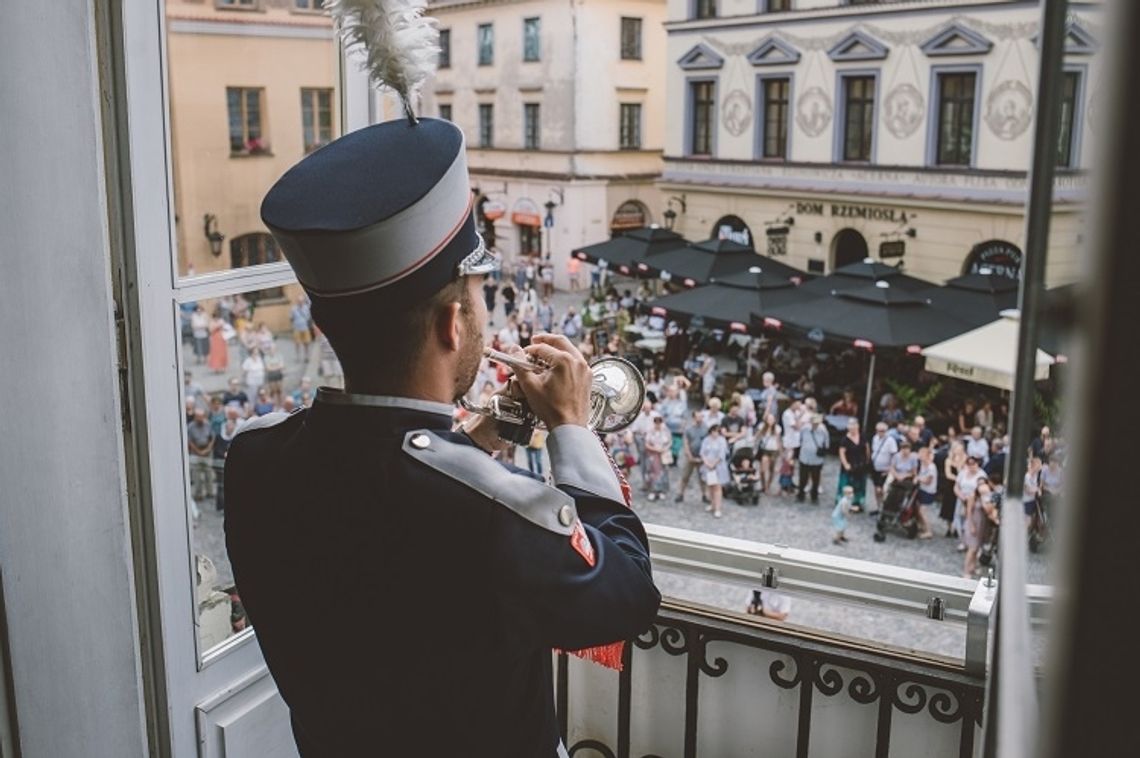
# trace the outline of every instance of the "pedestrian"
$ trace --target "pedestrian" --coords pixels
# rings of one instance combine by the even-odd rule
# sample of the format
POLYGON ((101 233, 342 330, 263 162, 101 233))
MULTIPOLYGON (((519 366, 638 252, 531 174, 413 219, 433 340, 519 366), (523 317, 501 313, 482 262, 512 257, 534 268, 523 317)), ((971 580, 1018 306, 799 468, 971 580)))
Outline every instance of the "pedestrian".
POLYGON ((776 482, 776 473, 780 461, 782 446, 782 435, 780 427, 773 413, 766 413, 757 432, 760 455, 760 487, 764 494, 770 494, 771 485, 776 482))
POLYGON ((847 518, 854 504, 854 488, 850 485, 842 487, 840 496, 831 514, 833 528, 835 532, 832 542, 836 545, 841 545, 848 542, 845 532, 848 525, 847 518))
POLYGON ((652 404, 648 399, 643 402, 641 411, 628 428, 634 439, 638 459, 640 463, 641 480, 641 489, 644 493, 650 490, 649 478, 649 463, 645 448, 646 438, 653 426, 654 409, 652 404))
POLYGON ((829 433, 822 423, 823 417, 817 413, 811 416, 809 425, 801 429, 799 455, 799 480, 796 498, 797 502, 804 502, 806 488, 810 479, 810 500, 812 504, 818 504, 821 472, 824 461, 823 456, 827 450, 830 442, 829 433))
POLYGON ((648 497, 649 501, 663 501, 667 498, 669 489, 669 475, 668 470, 672 463, 672 436, 664 423, 664 418, 659 414, 655 414, 653 420, 653 428, 646 434, 645 445, 646 457, 649 463, 648 468, 649 492, 648 497))
POLYGON ((275 343, 270 343, 269 348, 263 357, 265 372, 266 386, 268 390, 268 396, 273 403, 280 404, 283 393, 284 370, 285 366, 284 359, 278 351, 275 343))
POLYGON ((841 399, 837 400, 830 408, 830 414, 835 415, 854 417, 858 416, 859 410, 855 397, 855 393, 851 390, 844 390, 841 399))
POLYGON ((1037 511, 1041 490, 1041 474, 1043 469, 1041 457, 1034 452, 1031 452, 1029 458, 1023 486, 1022 500, 1027 529, 1032 536, 1033 530, 1033 522, 1037 515, 1037 511))
POLYGON ((193 499, 200 501, 214 495, 214 476, 212 458, 215 436, 204 408, 195 408, 192 422, 187 425, 187 439, 190 462, 191 491, 193 499))
POLYGON ((295 351, 295 359, 303 366, 308 364, 312 339, 311 324, 311 309, 307 298, 302 295, 297 298, 290 312, 290 319, 292 327, 292 333, 295 351))
POLYGON ((550 297, 554 295, 554 267, 548 255, 544 260, 540 272, 540 278, 542 289, 543 296, 550 297))
POLYGON ((501 292, 503 299, 503 305, 504 315, 509 318, 514 312, 515 308, 517 291, 510 281, 508 281, 502 285, 501 292))
POLYGON ((228 346, 224 335, 228 325, 222 317, 220 311, 216 310, 209 323, 209 337, 207 365, 210 371, 215 374, 220 374, 225 372, 228 366, 228 346))
POLYGON ((549 333, 553 332, 554 316, 554 309, 550 302, 548 297, 543 297, 538 306, 536 314, 539 330, 543 332, 549 333))
POLYGON ((838 490, 840 494, 849 485, 854 493, 849 511, 853 513, 861 513, 864 507, 867 470, 870 455, 869 446, 862 436, 858 419, 854 417, 849 417, 846 426, 846 434, 840 441, 838 452, 840 463, 838 490))
POLYGON ((686 392, 674 382, 670 380, 664 387, 664 398, 659 405, 659 409, 672 438, 671 446, 672 466, 676 466, 681 459, 687 402, 686 392))
POLYGON ((972 579, 978 567, 977 558, 981 545, 985 542, 991 515, 996 511, 993 499, 993 487, 984 474, 980 474, 974 489, 966 499, 964 520, 963 539, 965 550, 963 573, 963 578, 972 579))
POLYGON ((258 391, 266 381, 266 371, 264 362, 259 348, 254 347, 247 358, 243 361, 242 366, 247 397, 252 398, 257 397, 258 391))
POLYGON ((498 334, 500 350, 508 350, 513 346, 518 346, 520 343, 520 337, 517 319, 514 314, 508 314, 504 327, 500 330, 498 334))
POLYGON ((703 415, 699 409, 693 409, 689 419, 683 430, 683 467, 678 492, 675 498, 675 502, 679 503, 684 501, 684 493, 690 478, 694 471, 698 472, 697 480, 703 503, 709 503, 705 480, 700 474, 701 461, 700 456, 701 445, 707 433, 703 419, 703 415))
POLYGON ((887 423, 881 421, 876 424, 876 432, 869 442, 870 448, 870 454, 871 474, 876 504, 874 511, 869 511, 869 515, 874 516, 878 514, 882 506, 883 490, 893 457, 898 451, 898 446, 894 439, 888 433, 887 423))
POLYGON ((792 455, 793 459, 797 458, 801 441, 801 431, 805 424, 804 406, 801 400, 796 399, 792 401, 782 414, 781 425, 783 432, 783 449, 792 455))
POLYGON ((712 397, 716 385, 717 377, 717 366, 715 358, 706 352, 703 351, 699 359, 700 363, 699 372, 703 397, 708 398, 712 397))
POLYGON ((983 479, 985 475, 980 468, 979 461, 976 457, 967 455, 963 469, 958 474, 954 489, 957 500, 953 522, 954 530, 959 536, 960 541, 957 548, 959 552, 967 551, 967 546, 965 540, 967 534, 966 527, 967 507, 978 485, 979 480, 983 479))
POLYGON ((921 539, 929 539, 933 537, 927 509, 938 502, 938 469, 933 460, 933 450, 927 446, 919 447, 918 456, 919 463, 917 471, 916 480, 918 486, 917 499, 918 506, 917 513, 919 520, 920 532, 918 536, 921 539))
POLYGON ((486 311, 489 315, 489 325, 494 326, 494 316, 496 304, 496 298, 498 291, 498 285, 492 277, 487 277, 483 284, 483 293, 486 311))
POLYGON ((227 417, 216 436, 212 453, 213 469, 215 473, 215 511, 224 513, 225 503, 224 476, 217 474, 224 470, 224 465, 229 446, 237 432, 237 421, 231 417, 227 417))
POLYGON ((955 524, 955 516, 957 508, 957 496, 955 490, 958 475, 966 466, 966 456, 964 443, 956 440, 949 444, 949 449, 943 462, 940 486, 942 496, 941 501, 940 518, 947 523, 946 538, 958 538, 957 528, 955 524))
POLYGON ((205 363, 209 354, 210 346, 209 332, 210 320, 205 310, 201 305, 197 305, 190 317, 190 326, 193 342, 194 353, 199 365, 205 363))
POLYGON ((724 438, 720 433, 720 424, 713 424, 709 429, 706 438, 702 441, 699 455, 702 463, 701 473, 707 487, 709 503, 706 507, 706 511, 712 513, 715 518, 721 518, 722 514, 721 510, 723 486, 729 479, 727 465, 728 448, 724 438))
POLYGON ((565 315, 562 320, 560 327, 562 334, 572 341, 576 340, 582 332, 583 324, 582 319, 574 306, 569 306, 565 315))
POLYGON ((978 459, 980 465, 984 467, 988 461, 990 454, 990 442, 983 437, 983 430, 981 426, 976 425, 970 430, 970 435, 966 440, 965 448, 967 456, 972 456, 978 459))
POLYGON ((792 449, 784 448, 781 454, 778 481, 781 490, 781 494, 786 495, 794 494, 796 490, 794 479, 796 458, 792 449))
POLYGON ((567 270, 569 286, 571 292, 578 292, 581 288, 580 276, 581 262, 576 256, 571 255, 568 259, 567 264, 567 270))
POLYGON ((536 427, 533 431, 529 440, 526 448, 528 468, 531 472, 539 477, 543 477, 543 468, 542 457, 547 435, 547 431, 541 428, 536 427))
POLYGON ((526 355, 551 369, 515 375, 519 390, 548 432, 551 485, 502 465, 490 454, 501 449, 496 420, 474 413, 462 430, 453 431, 454 404, 475 380, 485 344, 482 284, 499 262, 484 250, 476 231, 462 132, 448 121, 426 118, 385 122, 351 132, 305 157, 273 186, 261 206, 261 216, 313 301, 313 319, 343 362, 347 392, 320 388, 311 408, 247 421, 230 445, 226 466, 225 535, 234 581, 276 687, 286 703, 300 756, 361 756, 383 751, 434 757, 493 751, 496 755, 553 758, 559 753, 552 650, 582 651, 591 659, 620 667, 624 644, 652 626, 661 598, 652 580, 645 529, 624 498, 620 481, 595 434, 587 428, 593 371, 571 342, 558 335, 536 335, 526 355), (301 597, 318 598, 349 634, 314 658, 311 644, 329 630, 329 612, 297 612, 301 597), (480 619, 459 642, 454 621, 480 619))

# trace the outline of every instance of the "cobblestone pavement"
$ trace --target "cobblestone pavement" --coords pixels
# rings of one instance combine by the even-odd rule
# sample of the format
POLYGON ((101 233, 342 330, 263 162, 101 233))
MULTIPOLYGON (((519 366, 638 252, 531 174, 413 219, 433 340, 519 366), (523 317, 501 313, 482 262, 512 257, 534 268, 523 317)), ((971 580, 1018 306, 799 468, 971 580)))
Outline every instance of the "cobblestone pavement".
MULTIPOLYGON (((945 524, 935 518, 932 524, 936 536, 931 540, 911 540, 900 534, 890 534, 884 543, 873 542, 874 519, 865 515, 851 515, 847 532, 850 541, 844 546, 833 546, 830 514, 835 495, 838 464, 834 457, 828 459, 823 470, 820 504, 796 503, 793 497, 775 495, 762 497, 759 506, 739 505, 726 498, 721 519, 715 519, 705 511, 694 476, 683 503, 673 503, 680 475, 677 469, 670 470, 670 496, 666 501, 649 502, 641 492, 636 471, 633 480, 636 510, 645 522, 882 563, 960 576, 964 556, 956 550, 957 540, 944 538, 945 524)), ((795 597, 788 623, 874 640, 886 644, 961 658, 964 648, 965 628, 961 625, 900 617, 859 606, 795 597)), ((659 571, 654 576, 664 595, 742 613, 750 596, 750 587, 659 571)), ((225 555, 221 516, 209 501, 200 504, 201 515, 194 521, 194 546, 215 562, 222 586, 232 581, 228 560, 225 555)), ((1030 554, 1029 582, 1048 583, 1048 554, 1030 554)), ((209 392, 222 389, 226 376, 204 376, 205 368, 190 367, 209 392)), ((560 292, 553 299, 558 314, 581 301, 583 295, 560 292)), ((287 369, 286 388, 296 384, 301 367, 291 362, 287 369)), ((292 362, 292 345, 279 339, 279 350, 292 362)), ((526 467, 525 453, 519 449, 516 464, 526 467)), ((314 362, 307 370, 318 384, 314 362)), ((501 303, 495 319, 496 325, 502 325, 501 303)))

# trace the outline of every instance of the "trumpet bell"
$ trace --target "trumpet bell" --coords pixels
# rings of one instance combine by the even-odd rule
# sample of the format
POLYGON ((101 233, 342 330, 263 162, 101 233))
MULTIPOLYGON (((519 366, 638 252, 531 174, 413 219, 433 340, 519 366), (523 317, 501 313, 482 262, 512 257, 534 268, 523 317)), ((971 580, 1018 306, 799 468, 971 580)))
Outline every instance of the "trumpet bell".
POLYGON ((591 365, 593 376, 593 385, 590 397, 591 405, 588 426, 596 432, 607 433, 619 431, 629 426, 638 416, 644 403, 646 390, 644 380, 639 370, 630 362, 622 358, 607 356, 594 361, 591 365))

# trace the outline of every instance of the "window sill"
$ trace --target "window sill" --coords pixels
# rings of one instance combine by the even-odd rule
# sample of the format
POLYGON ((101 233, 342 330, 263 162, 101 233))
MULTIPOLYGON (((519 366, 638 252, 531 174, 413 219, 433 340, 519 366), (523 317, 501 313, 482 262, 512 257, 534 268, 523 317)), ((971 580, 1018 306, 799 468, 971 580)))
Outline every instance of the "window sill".
POLYGON ((624 61, 639 62, 643 62, 643 56, 630 56, 622 55, 620 60, 624 61))
POLYGON ((274 157, 274 153, 271 151, 243 152, 235 152, 231 151, 230 158, 251 158, 270 157, 274 157))

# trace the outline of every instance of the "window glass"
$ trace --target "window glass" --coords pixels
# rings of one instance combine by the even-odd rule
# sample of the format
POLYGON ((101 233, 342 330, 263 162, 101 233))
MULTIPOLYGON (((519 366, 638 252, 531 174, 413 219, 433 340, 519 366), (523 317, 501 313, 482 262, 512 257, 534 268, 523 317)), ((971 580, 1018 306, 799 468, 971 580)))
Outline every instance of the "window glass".
POLYGON ((773 12, 786 11, 791 9, 791 0, 766 0, 765 9, 768 12, 773 12))
POLYGON ((691 155, 711 155, 715 110, 713 82, 693 82, 691 86, 692 116, 691 137, 691 155))
POLYGON ((641 149, 641 122, 642 108, 641 104, 622 103, 620 107, 620 149, 641 149))
POLYGON ((482 66, 485 65, 492 65, 494 57, 494 45, 493 24, 480 24, 477 29, 478 47, 478 64, 482 66))
POLYGON ((243 630, 246 622, 226 552, 223 527, 225 503, 224 470, 227 450, 234 436, 250 419, 311 404, 317 384, 342 386, 341 371, 329 344, 312 329, 303 290, 294 283, 279 287, 179 302, 178 312, 182 379, 183 447, 187 470, 186 502, 192 524, 192 543, 197 581, 196 593, 200 649, 204 652, 243 630))
POLYGON ((763 138, 762 157, 767 158, 787 158, 787 142, 789 81, 786 77, 777 79, 765 79, 763 83, 764 103, 763 138))
POLYGON ((538 149, 540 146, 540 108, 539 104, 528 103, 524 105, 524 147, 527 149, 538 149))
POLYGON ((182 278, 281 261, 259 214, 260 203, 272 183, 306 154, 337 137, 341 129, 337 55, 330 19, 323 13, 295 13, 320 7, 315 1, 304 8, 294 2, 262 4, 256 14, 241 14, 242 24, 234 26, 232 9, 188 0, 169 0, 165 3, 169 83, 169 122, 175 228, 176 274, 182 278), (217 24, 228 24, 234 33, 220 34, 212 32, 217 24))
POLYGON ((1076 162, 1075 149, 1075 125, 1078 112, 1078 99, 1080 76, 1079 72, 1069 71, 1063 73, 1059 139, 1057 163, 1058 167, 1070 168, 1074 167, 1076 162))
POLYGON ((485 148, 493 147, 494 140, 493 105, 489 104, 479 104, 479 146, 485 148))
POLYGON ((875 84, 874 77, 852 76, 843 78, 845 102, 845 113, 842 159, 846 161, 870 161, 873 142, 875 84))
POLYGON ((452 120, 452 104, 440 104, 439 109, 439 115, 440 119, 450 121, 452 120))
POLYGON ((531 62, 540 61, 540 56, 541 45, 540 38, 540 18, 528 18, 524 20, 523 45, 523 57, 524 61, 531 62))
POLYGON ((717 4, 716 0, 695 0, 694 9, 694 16, 698 19, 715 18, 717 15, 717 4))
POLYGON ((438 66, 442 69, 450 68, 451 64, 451 29, 440 29, 439 44, 440 50, 438 66))
POLYGON ((621 59, 626 60, 640 60, 642 56, 642 19, 638 18, 624 17, 621 20, 621 59))
POLYGON ((939 75, 938 80, 939 87, 938 136, 936 161, 940 165, 970 166, 972 159, 975 82, 976 75, 972 73, 948 73, 939 75))

